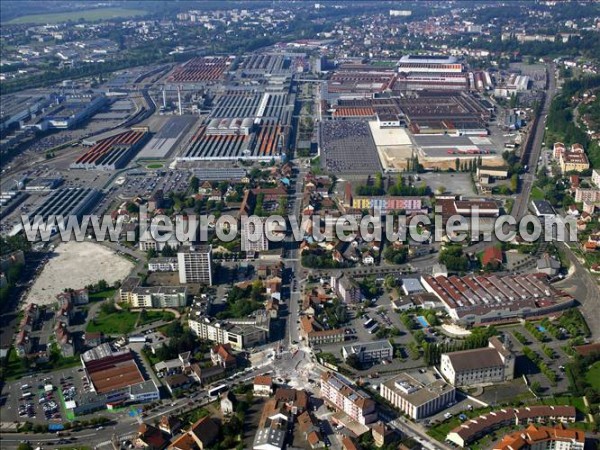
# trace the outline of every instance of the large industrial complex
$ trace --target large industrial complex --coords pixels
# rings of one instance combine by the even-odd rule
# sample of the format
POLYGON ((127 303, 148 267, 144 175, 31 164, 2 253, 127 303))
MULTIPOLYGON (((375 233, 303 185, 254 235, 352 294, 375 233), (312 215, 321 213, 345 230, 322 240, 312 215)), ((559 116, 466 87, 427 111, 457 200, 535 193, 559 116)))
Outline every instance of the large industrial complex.
POLYGON ((592 450, 600 443, 600 252, 600 3, 585 1, 440 2, 123 2, 3 0, 0 76, 0 447, 13 450, 80 449, 215 450, 592 450))

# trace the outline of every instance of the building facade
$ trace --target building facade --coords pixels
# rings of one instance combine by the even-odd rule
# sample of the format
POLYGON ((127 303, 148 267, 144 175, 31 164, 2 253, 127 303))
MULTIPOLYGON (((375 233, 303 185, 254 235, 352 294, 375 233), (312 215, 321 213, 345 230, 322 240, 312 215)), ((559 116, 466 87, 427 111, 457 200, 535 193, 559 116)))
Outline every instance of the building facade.
POLYGON ((490 339, 488 348, 484 348, 441 354, 440 370, 446 379, 455 386, 467 386, 488 383, 497 383, 514 379, 515 357, 513 353, 495 336, 490 339))
POLYGON ((185 247, 180 250, 177 255, 179 276, 180 283, 200 283, 212 285, 212 246, 189 247, 185 247))
POLYGON ((379 341, 355 343, 342 347, 342 354, 345 360, 352 355, 356 355, 361 364, 379 363, 385 360, 391 360, 393 357, 393 347, 388 340, 381 340, 379 341))
POLYGON ((404 372, 398 377, 380 385, 380 395, 397 408, 415 420, 430 416, 447 407, 447 405, 455 400, 456 390, 453 386, 443 380, 435 380, 428 384, 419 381, 404 372))
POLYGON ((339 411, 342 411, 354 420, 363 425, 371 423, 377 420, 377 415, 375 402, 365 393, 361 391, 340 375, 333 372, 326 372, 321 377, 321 395, 324 400, 339 411))

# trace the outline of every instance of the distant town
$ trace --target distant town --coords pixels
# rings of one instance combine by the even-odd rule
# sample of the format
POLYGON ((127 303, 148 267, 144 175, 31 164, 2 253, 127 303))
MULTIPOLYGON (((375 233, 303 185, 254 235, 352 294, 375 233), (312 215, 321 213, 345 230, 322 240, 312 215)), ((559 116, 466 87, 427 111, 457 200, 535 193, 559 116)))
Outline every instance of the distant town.
POLYGON ((0 447, 4 449, 293 450, 297 449, 478 450, 596 449, 600 440, 600 3, 587 1, 443 2, 258 2, 31 1, 3 1, 0 60, 0 447), (401 217, 405 233, 398 239, 384 239, 373 224, 344 235, 339 228, 370 219, 390 231, 401 217), (76 239, 64 238, 63 219, 79 226, 76 239), (199 233, 190 233, 200 216, 199 233))

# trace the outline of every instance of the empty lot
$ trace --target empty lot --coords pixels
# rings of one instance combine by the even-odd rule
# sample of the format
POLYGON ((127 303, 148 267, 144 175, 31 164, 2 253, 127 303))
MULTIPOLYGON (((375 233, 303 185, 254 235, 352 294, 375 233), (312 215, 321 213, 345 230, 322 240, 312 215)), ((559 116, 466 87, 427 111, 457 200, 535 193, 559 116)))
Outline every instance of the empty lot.
POLYGON ((73 242, 61 243, 56 249, 54 254, 47 263, 39 276, 34 283, 26 301, 41 304, 51 304, 55 302, 56 295, 68 288, 79 289, 91 284, 94 284, 103 279, 111 284, 126 277, 133 268, 133 263, 119 256, 109 249, 99 244, 88 242, 73 242))

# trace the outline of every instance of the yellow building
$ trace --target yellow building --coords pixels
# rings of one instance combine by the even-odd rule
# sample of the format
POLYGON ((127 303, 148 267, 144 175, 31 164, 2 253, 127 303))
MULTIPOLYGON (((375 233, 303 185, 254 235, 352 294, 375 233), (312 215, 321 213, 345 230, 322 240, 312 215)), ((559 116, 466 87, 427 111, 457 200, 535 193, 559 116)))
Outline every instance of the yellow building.
POLYGON ((581 172, 590 168, 589 161, 585 153, 581 152, 563 152, 560 156, 559 163, 563 174, 574 171, 577 172, 581 172))

